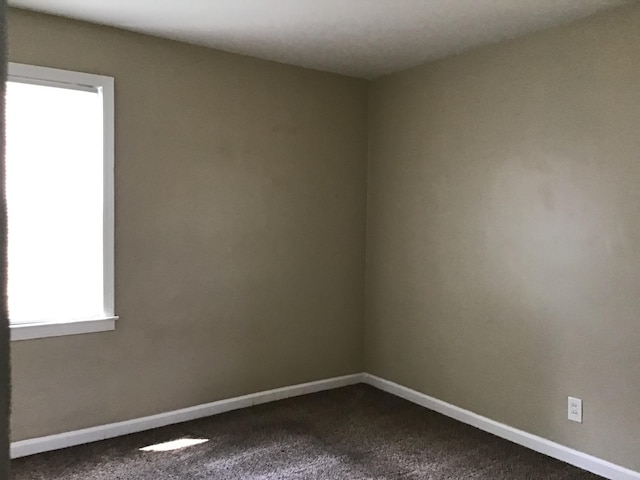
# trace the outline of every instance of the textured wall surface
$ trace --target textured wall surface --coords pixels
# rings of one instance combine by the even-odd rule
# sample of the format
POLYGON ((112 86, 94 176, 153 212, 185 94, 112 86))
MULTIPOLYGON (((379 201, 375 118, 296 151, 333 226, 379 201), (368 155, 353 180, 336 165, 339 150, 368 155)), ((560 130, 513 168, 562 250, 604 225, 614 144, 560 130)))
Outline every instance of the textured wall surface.
POLYGON ((361 371, 363 324, 367 92, 364 81, 239 56, 69 20, 15 10, 9 12, 10 57, 12 61, 115 76, 116 100, 116 181, 116 309, 120 319, 114 332, 13 342, 13 441, 148 415, 258 391, 361 371))
POLYGON ((365 370, 499 421, 640 471, 640 374, 640 36, 640 6, 635 5, 518 40, 478 50, 375 81, 370 90, 370 113, 367 260, 367 323, 365 329, 365 370), (584 424, 572 423, 566 420, 568 394, 584 399, 584 424))

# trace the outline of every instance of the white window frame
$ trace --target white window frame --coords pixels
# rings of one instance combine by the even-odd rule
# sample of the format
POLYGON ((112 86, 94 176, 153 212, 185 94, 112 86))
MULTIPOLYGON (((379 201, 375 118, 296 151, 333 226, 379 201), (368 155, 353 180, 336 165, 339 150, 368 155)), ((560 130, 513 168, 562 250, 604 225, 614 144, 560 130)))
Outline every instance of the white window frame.
POLYGON ((95 92, 100 94, 103 102, 103 269, 103 286, 104 316, 99 318, 85 319, 77 321, 57 322, 20 323, 10 324, 11 337, 12 341, 107 331, 115 329, 115 323, 118 318, 115 314, 114 281, 114 81, 112 77, 31 65, 9 62, 7 81, 95 92))

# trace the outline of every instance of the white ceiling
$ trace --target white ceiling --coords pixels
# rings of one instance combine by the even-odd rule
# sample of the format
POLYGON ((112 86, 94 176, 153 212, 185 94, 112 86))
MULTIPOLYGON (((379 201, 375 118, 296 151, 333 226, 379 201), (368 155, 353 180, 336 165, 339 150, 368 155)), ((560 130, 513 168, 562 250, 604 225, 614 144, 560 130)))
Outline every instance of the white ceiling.
POLYGON ((276 61, 359 77, 369 78, 404 69, 475 46, 514 37, 589 15, 601 9, 638 0, 9 0, 10 5, 113 26, 276 61))

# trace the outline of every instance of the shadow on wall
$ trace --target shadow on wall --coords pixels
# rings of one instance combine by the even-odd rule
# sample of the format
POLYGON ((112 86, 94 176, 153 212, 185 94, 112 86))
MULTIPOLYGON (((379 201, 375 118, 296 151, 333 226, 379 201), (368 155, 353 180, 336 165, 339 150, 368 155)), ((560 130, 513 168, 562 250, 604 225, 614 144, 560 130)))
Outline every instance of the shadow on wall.
POLYGON ((9 479, 9 452, 8 437, 10 385, 9 376, 9 340, 6 292, 6 209, 4 183, 5 164, 4 159, 4 107, 6 68, 7 64, 6 53, 6 6, 4 0, 0 0, 0 478, 9 479))

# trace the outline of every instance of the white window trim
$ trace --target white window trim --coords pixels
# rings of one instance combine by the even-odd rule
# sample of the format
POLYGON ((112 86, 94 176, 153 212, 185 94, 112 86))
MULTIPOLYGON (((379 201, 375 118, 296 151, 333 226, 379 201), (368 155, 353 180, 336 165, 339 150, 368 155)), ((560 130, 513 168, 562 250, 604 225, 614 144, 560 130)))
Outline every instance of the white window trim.
POLYGON ((118 317, 107 317, 100 318, 66 322, 46 323, 32 323, 14 324, 10 326, 10 335, 11 341, 29 340, 33 339, 62 336, 91 333, 110 331, 115 330, 115 324, 118 317))
POLYGON ((115 330, 115 323, 118 318, 115 314, 114 283, 114 81, 112 77, 73 71, 9 62, 7 80, 17 82, 60 87, 101 93, 103 102, 103 189, 104 195, 103 206, 103 281, 104 317, 63 322, 17 323, 10 325, 12 341, 115 330))

